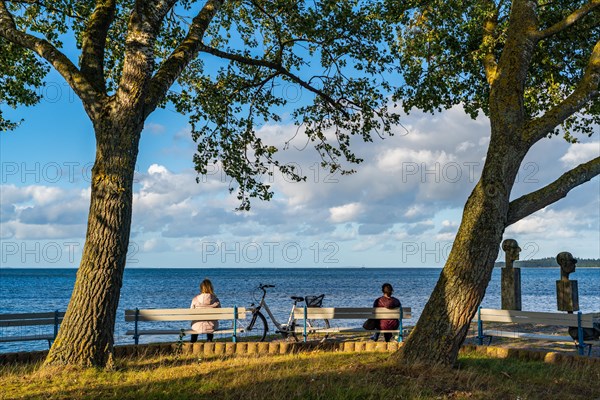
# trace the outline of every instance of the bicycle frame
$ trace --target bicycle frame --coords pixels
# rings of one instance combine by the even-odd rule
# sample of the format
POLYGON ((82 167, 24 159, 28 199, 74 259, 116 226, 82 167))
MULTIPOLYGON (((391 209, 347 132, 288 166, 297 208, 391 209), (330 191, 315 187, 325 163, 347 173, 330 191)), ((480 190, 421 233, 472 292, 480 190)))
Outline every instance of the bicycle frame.
POLYGON ((277 332, 281 332, 286 333, 290 331, 291 326, 294 319, 293 317, 297 302, 295 300, 294 302, 288 318, 287 324, 281 324, 273 314, 270 309, 265 299, 267 293, 266 288, 261 285, 259 287, 263 292, 262 297, 258 305, 253 309, 253 313, 257 312, 264 308, 268 316, 276 327, 277 332))

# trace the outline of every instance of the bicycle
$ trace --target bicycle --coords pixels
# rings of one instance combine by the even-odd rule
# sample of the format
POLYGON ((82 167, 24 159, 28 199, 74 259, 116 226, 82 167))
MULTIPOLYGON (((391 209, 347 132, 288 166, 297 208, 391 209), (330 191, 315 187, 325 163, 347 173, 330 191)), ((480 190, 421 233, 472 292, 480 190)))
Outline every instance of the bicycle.
MULTIPOLYGON (((267 293, 267 289, 276 287, 273 285, 267 285, 259 284, 257 289, 262 290, 263 293, 258 305, 251 304, 250 309, 252 314, 250 320, 237 320, 238 331, 237 335, 245 341, 256 341, 261 342, 265 340, 268 330, 268 326, 266 318, 260 311, 264 309, 276 328, 275 332, 281 334, 284 340, 291 336, 295 341, 300 341, 296 334, 301 332, 296 330, 296 327, 303 327, 303 320, 298 321, 294 319, 294 310, 298 307, 298 303, 305 302, 308 307, 320 307, 325 294, 318 296, 308 296, 304 297, 294 296, 290 297, 294 301, 286 323, 280 323, 271 311, 265 300, 267 293)), ((314 334, 318 333, 324 329, 328 329, 330 325, 327 319, 319 320, 307 320, 307 333, 314 334)), ((328 334, 326 332, 322 340, 327 338, 328 334)))

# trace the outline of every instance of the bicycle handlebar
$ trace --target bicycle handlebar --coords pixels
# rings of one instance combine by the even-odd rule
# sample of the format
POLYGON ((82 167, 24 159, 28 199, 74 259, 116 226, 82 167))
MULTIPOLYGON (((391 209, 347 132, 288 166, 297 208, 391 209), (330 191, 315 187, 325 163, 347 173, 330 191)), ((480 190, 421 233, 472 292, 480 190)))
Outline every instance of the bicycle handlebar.
POLYGON ((269 288, 273 288, 276 286, 272 285, 265 285, 259 284, 259 288, 262 289, 269 288))

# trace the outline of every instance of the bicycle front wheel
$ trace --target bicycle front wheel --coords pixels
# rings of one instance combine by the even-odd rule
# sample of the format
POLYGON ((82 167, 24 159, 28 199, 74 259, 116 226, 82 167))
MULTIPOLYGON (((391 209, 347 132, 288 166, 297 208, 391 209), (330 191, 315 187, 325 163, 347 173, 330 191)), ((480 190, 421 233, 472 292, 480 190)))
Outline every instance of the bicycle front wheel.
POLYGON ((263 314, 258 311, 251 314, 250 319, 237 319, 237 336, 240 341, 251 342, 260 342, 264 341, 267 333, 268 327, 266 320, 263 314))

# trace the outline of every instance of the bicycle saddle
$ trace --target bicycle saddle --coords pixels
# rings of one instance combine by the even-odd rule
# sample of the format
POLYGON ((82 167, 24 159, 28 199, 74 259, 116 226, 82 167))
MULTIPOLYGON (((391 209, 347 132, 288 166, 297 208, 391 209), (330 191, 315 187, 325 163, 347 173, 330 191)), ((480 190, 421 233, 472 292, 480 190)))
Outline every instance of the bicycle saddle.
POLYGON ((305 300, 304 299, 303 297, 295 296, 291 296, 291 299, 297 302, 301 302, 305 300))

